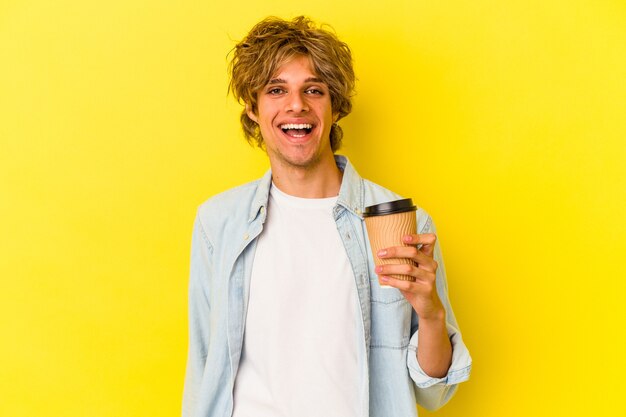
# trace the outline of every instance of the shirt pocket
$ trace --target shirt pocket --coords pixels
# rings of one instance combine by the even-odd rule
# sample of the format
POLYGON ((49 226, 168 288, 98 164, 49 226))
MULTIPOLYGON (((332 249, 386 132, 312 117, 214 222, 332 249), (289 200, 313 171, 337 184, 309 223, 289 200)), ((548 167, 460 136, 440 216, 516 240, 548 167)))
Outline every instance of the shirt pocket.
POLYGON ((371 306, 371 338, 370 349, 407 349, 410 337, 411 317, 412 307, 399 291, 392 289, 382 289, 380 290, 390 293, 384 297, 372 297, 371 306))

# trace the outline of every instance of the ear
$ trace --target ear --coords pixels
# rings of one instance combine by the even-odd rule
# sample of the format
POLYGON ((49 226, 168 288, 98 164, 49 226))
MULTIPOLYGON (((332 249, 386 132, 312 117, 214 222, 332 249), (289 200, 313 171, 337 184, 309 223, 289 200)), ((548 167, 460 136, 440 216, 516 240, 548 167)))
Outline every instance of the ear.
POLYGON ((245 105, 246 112, 249 118, 258 124, 258 119, 257 115, 253 112, 251 106, 248 104, 245 105))

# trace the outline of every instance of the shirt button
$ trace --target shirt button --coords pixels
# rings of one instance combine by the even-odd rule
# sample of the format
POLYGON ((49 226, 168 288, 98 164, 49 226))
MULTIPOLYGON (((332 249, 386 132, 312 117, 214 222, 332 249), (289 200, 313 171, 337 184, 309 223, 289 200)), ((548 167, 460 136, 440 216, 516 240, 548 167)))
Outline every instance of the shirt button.
POLYGON ((248 240, 249 236, 249 234, 247 233, 245 234, 244 235, 244 240, 248 240))

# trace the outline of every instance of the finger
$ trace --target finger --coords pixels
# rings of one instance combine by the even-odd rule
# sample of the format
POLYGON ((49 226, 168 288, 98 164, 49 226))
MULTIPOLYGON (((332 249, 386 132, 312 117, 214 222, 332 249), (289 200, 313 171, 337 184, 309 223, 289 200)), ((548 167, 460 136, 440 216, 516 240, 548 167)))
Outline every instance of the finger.
POLYGON ((400 280, 394 278, 389 276, 381 276, 381 283, 400 290, 407 293, 418 293, 418 288, 415 282, 400 280))
POLYGON ((381 283, 398 289, 402 291, 407 293, 418 294, 420 293, 425 294, 429 294, 434 289, 434 284, 432 283, 420 281, 409 281, 397 279, 390 276, 381 276, 381 283))
POLYGON ((391 247, 380 250, 377 254, 378 257, 382 259, 389 258, 407 258, 413 260, 417 262, 418 250, 415 246, 398 246, 394 247, 391 247))
POLYGON ((437 238, 434 233, 427 233, 425 234, 411 234, 403 236, 403 242, 407 244, 414 245, 418 247, 418 249, 429 256, 433 256, 434 249, 437 238))
POLYGON ((434 272, 438 266, 437 262, 432 257, 432 255, 428 255, 422 251, 412 246, 406 247, 392 247, 381 250, 377 254, 380 259, 397 259, 402 258, 411 260, 423 269, 434 272))
POLYGON ((415 277, 418 280, 428 282, 434 282, 436 279, 436 272, 422 268, 417 267, 413 265, 407 264, 389 264, 387 265, 380 265, 376 267, 375 271, 379 276, 396 275, 402 275, 415 277))

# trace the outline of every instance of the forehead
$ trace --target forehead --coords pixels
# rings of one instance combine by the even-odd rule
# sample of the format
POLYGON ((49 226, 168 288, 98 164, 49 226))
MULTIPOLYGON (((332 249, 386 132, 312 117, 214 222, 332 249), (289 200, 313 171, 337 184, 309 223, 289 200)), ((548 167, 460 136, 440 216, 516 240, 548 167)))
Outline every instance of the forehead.
POLYGON ((317 75, 313 64, 309 56, 302 55, 298 55, 287 58, 279 64, 267 84, 275 82, 278 80, 289 81, 300 81, 308 79, 315 79, 316 82, 323 82, 317 75))

